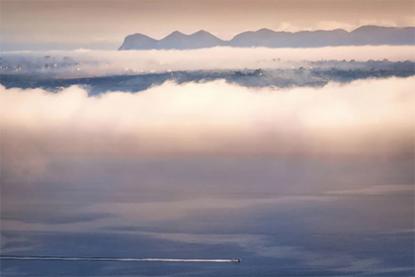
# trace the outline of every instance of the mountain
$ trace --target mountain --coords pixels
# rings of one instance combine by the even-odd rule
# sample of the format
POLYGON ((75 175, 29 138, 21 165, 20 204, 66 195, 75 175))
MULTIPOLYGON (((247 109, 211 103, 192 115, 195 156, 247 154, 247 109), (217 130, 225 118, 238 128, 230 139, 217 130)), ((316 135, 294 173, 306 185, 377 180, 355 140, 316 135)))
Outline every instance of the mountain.
POLYGON ((189 49, 206 48, 218 46, 249 47, 269 47, 273 48, 284 47, 318 47, 329 46, 352 45, 415 45, 415 27, 391 27, 373 26, 369 25, 360 27, 350 32, 348 32, 342 29, 292 32, 278 32, 265 28, 255 31, 249 31, 238 34, 228 41, 222 40, 206 31, 202 30, 189 35, 176 31, 172 33, 160 40, 157 40, 142 34, 135 34, 127 36, 124 41, 119 50, 148 49, 189 49))
POLYGON ((129 35, 124 39, 124 43, 123 44, 120 48, 119 50, 141 49, 153 49, 157 43, 158 41, 148 36, 138 33, 130 35, 129 35))
POLYGON ((351 32, 351 39, 350 43, 359 45, 368 44, 384 44, 403 45, 401 44, 411 45, 415 44, 415 27, 394 28, 394 27, 368 26, 363 26, 358 28, 351 32))
POLYGON ((303 31, 294 33, 290 32, 277 32, 267 29, 261 29, 255 32, 245 32, 237 35, 229 41, 229 46, 242 47, 270 47, 274 48, 283 47, 314 47, 334 45, 345 45, 349 34, 346 30, 339 29, 328 31, 318 30, 320 31, 303 31))
POLYGON ((184 34, 180 32, 176 31, 167 36, 159 41, 158 41, 157 45, 159 49, 176 49, 174 48, 183 49, 188 49, 205 48, 212 47, 224 44, 224 41, 209 33, 203 30, 199 31, 189 35, 184 34))
POLYGON ((209 33, 201 29, 200 31, 187 35, 178 31, 173 32, 167 36, 160 40, 156 40, 142 34, 135 34, 127 36, 119 50, 142 49, 188 49, 207 48, 216 46, 225 45, 225 41, 224 41, 209 33))

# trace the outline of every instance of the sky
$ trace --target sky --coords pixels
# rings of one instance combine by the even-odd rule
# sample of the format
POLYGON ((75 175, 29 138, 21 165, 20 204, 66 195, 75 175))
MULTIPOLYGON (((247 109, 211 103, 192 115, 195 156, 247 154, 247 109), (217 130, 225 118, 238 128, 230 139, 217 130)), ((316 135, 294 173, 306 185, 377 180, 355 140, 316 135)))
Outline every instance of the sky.
POLYGON ((203 29, 227 40, 239 32, 264 28, 287 31, 344 28, 350 30, 362 25, 371 24, 390 26, 415 26, 415 0, 363 0, 359 1, 347 0, 282 0, 278 1, 266 0, 245 1, 227 0, 223 1, 213 0, 202 1, 182 0, 155 0, 151 1, 113 0, 0 0, 0 36, 2 49, 20 49, 29 50, 93 48, 117 49, 126 35, 133 33, 143 33, 159 39, 175 30, 190 33, 203 29))

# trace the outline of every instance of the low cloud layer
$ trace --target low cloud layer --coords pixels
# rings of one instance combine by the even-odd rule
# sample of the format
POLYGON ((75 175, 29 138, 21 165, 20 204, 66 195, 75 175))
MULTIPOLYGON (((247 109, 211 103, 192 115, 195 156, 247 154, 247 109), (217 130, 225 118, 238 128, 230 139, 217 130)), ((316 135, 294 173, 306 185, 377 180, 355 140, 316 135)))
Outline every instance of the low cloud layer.
POLYGON ((27 51, 15 52, 7 52, 1 55, 2 71, 10 73, 42 74, 53 75, 64 77, 95 76, 117 74, 131 74, 187 70, 209 70, 273 68, 290 68, 305 65, 307 61, 334 60, 353 60, 360 61, 388 59, 392 61, 415 60, 415 47, 411 46, 345 46, 343 47, 301 48, 281 48, 277 49, 265 48, 240 48, 222 47, 194 50, 157 50, 135 51, 108 51, 90 50, 34 52, 27 51))
POLYGON ((78 86, 69 87, 56 93, 38 89, 6 89, 0 86, 0 124, 2 131, 2 144, 7 170, 27 164, 32 168, 40 167, 48 157, 133 157, 207 155, 315 155, 319 154, 350 155, 413 155, 414 113, 415 96, 413 92, 415 77, 357 81, 345 85, 332 83, 322 88, 262 89, 251 89, 219 81, 204 83, 188 83, 180 85, 168 82, 139 93, 108 92, 99 96, 89 96, 86 90, 78 86))

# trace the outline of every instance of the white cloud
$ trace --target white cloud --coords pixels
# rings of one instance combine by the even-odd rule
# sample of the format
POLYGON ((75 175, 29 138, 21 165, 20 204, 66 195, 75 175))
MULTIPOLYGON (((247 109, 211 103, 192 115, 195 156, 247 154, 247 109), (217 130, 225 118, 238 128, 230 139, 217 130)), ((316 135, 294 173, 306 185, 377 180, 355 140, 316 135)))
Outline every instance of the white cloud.
POLYGON ((60 74, 66 78, 76 76, 118 74, 148 72, 159 72, 189 70, 209 70, 273 68, 283 68, 303 65, 305 61, 332 60, 349 60, 366 61, 370 59, 377 60, 388 59, 392 61, 415 60, 415 47, 411 46, 341 46, 337 47, 307 48, 242 48, 220 47, 191 50, 154 50, 132 51, 106 51, 81 49, 77 51, 59 51, 37 52, 24 51, 16 52, 4 52, 1 57, 15 65, 29 64, 37 65, 37 73, 47 73, 43 67, 45 63, 55 63, 54 59, 44 60, 45 55, 61 59, 69 56, 79 64, 59 69, 53 68, 52 74, 60 74))
POLYGON ((101 157, 121 156, 188 155, 200 154, 213 155, 304 155, 322 153, 357 155, 380 155, 409 153, 413 150, 414 112, 415 96, 413 92, 415 77, 357 81, 345 85, 332 83, 322 88, 307 88, 275 89, 271 88, 255 89, 229 84, 223 81, 179 85, 168 82, 139 93, 108 92, 99 96, 89 96, 85 89, 74 85, 56 93, 38 89, 7 89, 0 86, 0 124, 6 164, 17 168, 26 163, 35 171, 41 170, 48 156, 80 157, 94 155, 101 157))

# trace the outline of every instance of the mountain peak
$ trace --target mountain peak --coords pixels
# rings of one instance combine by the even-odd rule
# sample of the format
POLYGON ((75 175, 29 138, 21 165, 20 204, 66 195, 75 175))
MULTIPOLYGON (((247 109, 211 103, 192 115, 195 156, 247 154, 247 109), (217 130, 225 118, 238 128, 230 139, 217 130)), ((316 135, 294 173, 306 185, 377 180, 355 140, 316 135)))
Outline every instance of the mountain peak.
POLYGON ((223 41, 212 34, 204 30, 200 30, 196 32, 191 34, 190 36, 196 38, 200 38, 200 39, 216 41, 218 42, 222 42, 223 41))
POLYGON ((136 33, 134 34, 128 35, 124 40, 123 44, 122 45, 119 49, 120 50, 124 50, 143 49, 147 49, 152 47, 152 46, 158 41, 146 35, 140 33, 136 33))
POLYGON ((255 32, 260 33, 274 33, 276 32, 272 30, 267 28, 263 28, 259 29, 255 32))
POLYGON ((174 31, 166 36, 164 39, 171 37, 180 37, 187 36, 187 35, 181 32, 176 30, 177 31, 174 31))
POLYGON ((212 34, 202 29, 200 30, 195 32, 191 35, 207 35, 205 34, 209 35, 213 35, 212 34))

